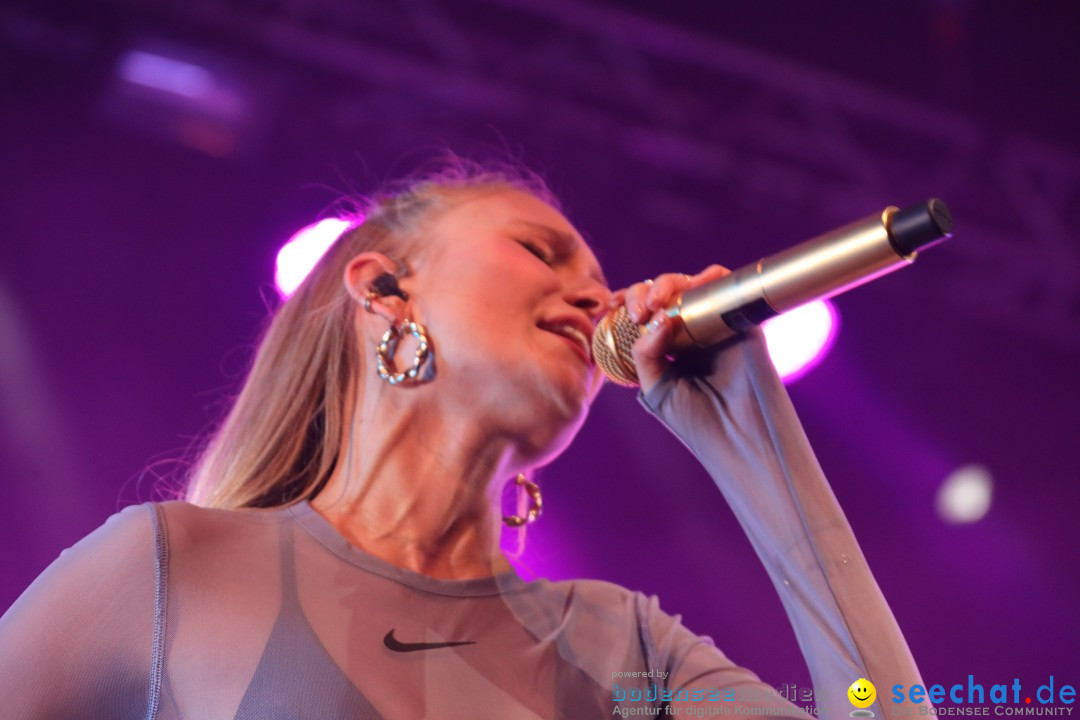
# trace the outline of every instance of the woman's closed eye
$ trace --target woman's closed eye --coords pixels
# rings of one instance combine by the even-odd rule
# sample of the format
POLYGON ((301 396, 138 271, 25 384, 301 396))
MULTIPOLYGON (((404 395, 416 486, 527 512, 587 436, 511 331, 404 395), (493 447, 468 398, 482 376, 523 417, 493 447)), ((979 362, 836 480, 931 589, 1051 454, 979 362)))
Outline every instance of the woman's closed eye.
POLYGON ((552 264, 554 260, 549 251, 539 243, 528 239, 519 239, 516 241, 543 262, 548 265, 552 264))

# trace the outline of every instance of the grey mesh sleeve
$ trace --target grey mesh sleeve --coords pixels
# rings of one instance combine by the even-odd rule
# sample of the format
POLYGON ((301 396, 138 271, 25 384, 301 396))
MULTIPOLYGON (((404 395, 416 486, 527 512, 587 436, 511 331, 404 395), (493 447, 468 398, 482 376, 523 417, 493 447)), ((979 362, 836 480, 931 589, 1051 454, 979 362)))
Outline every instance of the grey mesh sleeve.
MULTIPOLYGON (((847 717, 852 710, 845 691, 856 679, 865 678, 878 686, 879 701, 869 709, 882 716, 881 693, 894 684, 921 684, 919 673, 902 634, 864 558, 850 526, 820 468, 786 392, 769 359, 760 330, 756 329, 708 352, 697 353, 672 366, 660 384, 638 400, 684 442, 712 476, 746 532, 780 596, 810 670, 821 717, 847 717)), ((888 713, 906 712, 892 705, 888 713)))
POLYGON ((142 718, 146 716, 150 674, 155 582, 155 541, 150 506, 132 506, 116 514, 101 527, 64 552, 30 586, 0 619, 0 707, 6 719, 142 718))
POLYGON ((670 704, 677 714, 698 717, 714 714, 717 709, 728 715, 761 715, 776 718, 808 720, 810 716, 780 696, 776 690, 760 680, 756 674, 732 662, 716 647, 711 638, 694 634, 683 625, 679 615, 671 616, 660 609, 657 597, 637 594, 637 609, 649 646, 649 655, 655 658, 667 676, 658 683, 663 685, 670 704))

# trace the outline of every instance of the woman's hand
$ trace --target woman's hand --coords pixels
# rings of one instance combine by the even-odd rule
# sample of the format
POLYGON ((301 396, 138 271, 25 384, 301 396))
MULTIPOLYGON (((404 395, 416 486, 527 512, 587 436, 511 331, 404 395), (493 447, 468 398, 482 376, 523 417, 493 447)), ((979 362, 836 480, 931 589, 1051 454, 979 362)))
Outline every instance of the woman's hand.
POLYGON ((632 352, 642 392, 647 393, 657 384, 670 363, 668 357, 671 352, 673 321, 660 311, 675 303, 675 298, 687 289, 698 286, 730 274, 731 270, 715 264, 692 276, 679 273, 664 273, 653 279, 637 283, 615 293, 612 299, 612 307, 624 304, 633 321, 646 326, 646 330, 633 346, 632 352))

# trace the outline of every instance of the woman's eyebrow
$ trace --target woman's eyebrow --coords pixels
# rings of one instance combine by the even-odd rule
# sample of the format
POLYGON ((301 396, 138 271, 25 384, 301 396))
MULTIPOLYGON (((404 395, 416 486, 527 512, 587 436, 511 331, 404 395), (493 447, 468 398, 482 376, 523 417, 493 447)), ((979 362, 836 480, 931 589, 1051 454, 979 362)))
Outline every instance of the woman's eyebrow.
POLYGON ((541 233, 545 235, 550 239, 557 240, 564 244, 571 245, 576 244, 576 240, 573 235, 544 224, 526 220, 513 220, 512 224, 526 227, 535 232, 541 233))
MULTIPOLYGON (((548 240, 556 243, 561 247, 568 250, 580 245, 584 245, 583 241, 580 241, 571 234, 541 223, 525 220, 513 220, 512 224, 526 227, 533 231, 545 235, 548 240)), ((589 276, 606 287, 610 287, 600 267, 596 266, 589 276)))

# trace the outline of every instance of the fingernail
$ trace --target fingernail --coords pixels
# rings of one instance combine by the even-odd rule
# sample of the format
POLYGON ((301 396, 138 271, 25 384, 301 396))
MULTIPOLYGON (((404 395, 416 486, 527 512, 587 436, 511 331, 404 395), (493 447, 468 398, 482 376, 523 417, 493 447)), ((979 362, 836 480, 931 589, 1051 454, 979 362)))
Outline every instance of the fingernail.
POLYGON ((657 285, 654 285, 650 287, 649 291, 646 295, 645 302, 646 307, 652 308, 656 298, 657 292, 657 285))
POLYGON ((646 326, 648 332, 655 332, 661 327, 666 320, 666 314, 662 313, 658 313, 646 326))

